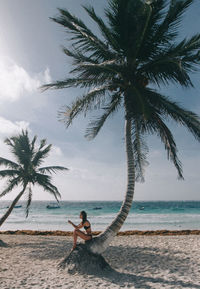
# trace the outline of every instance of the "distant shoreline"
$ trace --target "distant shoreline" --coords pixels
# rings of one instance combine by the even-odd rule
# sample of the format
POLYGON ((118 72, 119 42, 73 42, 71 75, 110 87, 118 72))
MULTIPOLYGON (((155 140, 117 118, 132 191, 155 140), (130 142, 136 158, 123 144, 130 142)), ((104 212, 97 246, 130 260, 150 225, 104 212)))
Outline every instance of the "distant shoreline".
MULTIPOLYGON (((200 230, 147 230, 143 231, 135 230, 128 230, 126 231, 122 231, 117 234, 117 235, 121 236, 138 235, 152 236, 157 235, 167 236, 186 235, 200 235, 200 230)), ((41 231, 35 230, 8 230, 6 231, 0 231, 0 234, 13 235, 36 235, 55 236, 72 236, 74 232, 70 231, 63 231, 59 230, 45 231, 39 230, 41 231)), ((101 231, 93 231, 93 236, 97 235, 101 233, 101 231)))

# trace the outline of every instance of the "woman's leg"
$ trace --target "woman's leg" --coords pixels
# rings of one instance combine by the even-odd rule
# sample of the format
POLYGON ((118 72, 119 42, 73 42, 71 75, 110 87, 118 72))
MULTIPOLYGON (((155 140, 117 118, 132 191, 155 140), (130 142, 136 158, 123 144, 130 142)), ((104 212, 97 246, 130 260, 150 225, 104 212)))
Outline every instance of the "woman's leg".
POLYGON ((91 240, 92 238, 92 236, 86 234, 80 230, 79 229, 75 229, 73 234, 74 240, 73 249, 77 248, 76 247, 77 239, 78 236, 84 240, 91 240))
POLYGON ((76 228, 73 233, 73 239, 74 237, 73 245, 73 249, 75 249, 76 248, 77 238, 78 237, 76 233, 76 228))

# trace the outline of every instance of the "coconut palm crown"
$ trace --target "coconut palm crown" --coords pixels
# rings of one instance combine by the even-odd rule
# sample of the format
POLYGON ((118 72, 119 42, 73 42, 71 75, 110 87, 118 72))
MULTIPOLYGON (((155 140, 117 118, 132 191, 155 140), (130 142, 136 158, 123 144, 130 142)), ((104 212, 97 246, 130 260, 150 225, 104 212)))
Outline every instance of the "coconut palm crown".
POLYGON ((31 141, 30 141, 27 130, 23 130, 21 134, 6 139, 5 142, 10 148, 11 151, 16 160, 16 162, 0 157, 0 165, 1 165, 7 168, 0 171, 0 178, 7 178, 7 185, 5 189, 0 193, 0 197, 4 196, 10 192, 16 187, 21 186, 22 190, 16 197, 7 211, 0 219, 0 226, 5 221, 12 211, 14 207, 25 192, 27 192, 26 217, 28 216, 29 210, 30 205, 32 200, 32 186, 36 184, 43 188, 46 191, 53 195, 57 201, 61 196, 56 186, 51 183, 52 179, 51 174, 60 171, 68 170, 67 168, 60 166, 54 166, 40 167, 40 166, 49 153, 52 145, 47 145, 45 138, 41 140, 39 146, 36 146, 36 142, 37 138, 35 135, 31 141))
MULTIPOLYGON (((167 152, 168 157, 176 167, 179 178, 183 179, 183 173, 181 163, 177 155, 177 147, 173 135, 166 122, 171 119, 187 128, 198 141, 200 141, 200 118, 194 113, 180 106, 180 105, 158 91, 159 85, 167 85, 171 83, 175 83, 187 88, 193 86, 190 74, 198 70, 200 62, 200 33, 188 38, 178 40, 178 30, 183 14, 194 0, 154 0, 150 1, 132 0, 110 0, 106 9, 104 20, 96 14, 94 8, 90 6, 83 6, 83 8, 99 30, 97 35, 80 19, 73 15, 67 9, 59 9, 59 15, 51 19, 65 28, 69 36, 69 42, 73 45, 63 48, 63 52, 73 60, 73 67, 70 73, 70 77, 43 86, 43 89, 53 88, 58 89, 73 87, 85 89, 85 93, 79 97, 69 106, 61 112, 61 118, 68 127, 77 116, 82 113, 87 116, 90 111, 98 109, 101 115, 89 123, 85 136, 91 139, 97 135, 107 119, 120 109, 124 109, 127 159, 128 167, 128 181, 126 195, 120 211, 116 218, 110 226, 94 242, 103 244, 120 229, 128 214, 133 198, 135 180, 144 180, 144 168, 147 163, 147 157, 148 147, 144 139, 146 135, 156 134, 161 140, 167 152)), ((92 251, 100 252, 105 249, 96 249, 92 251)))

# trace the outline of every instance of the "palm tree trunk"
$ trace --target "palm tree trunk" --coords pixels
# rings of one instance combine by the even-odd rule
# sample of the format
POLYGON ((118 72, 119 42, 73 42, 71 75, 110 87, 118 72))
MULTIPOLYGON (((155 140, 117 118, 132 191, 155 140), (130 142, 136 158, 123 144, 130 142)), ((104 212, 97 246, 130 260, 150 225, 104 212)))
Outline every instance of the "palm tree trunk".
POLYGON ((0 222, 0 226, 1 226, 11 213, 14 207, 17 203, 23 194, 25 190, 27 185, 24 185, 24 187, 22 191, 20 192, 14 200, 9 208, 5 214, 1 217, 0 222))
POLYGON ((127 185, 127 190, 125 196, 125 198, 123 202, 119 212, 113 222, 108 226, 104 232, 103 232, 97 237, 93 239, 89 246, 90 250, 94 253, 102 254, 101 253, 108 247, 114 236, 115 236, 122 226, 128 215, 130 209, 132 205, 133 195, 134 195, 135 179, 135 173, 134 160, 132 143, 131 132, 131 121, 132 120, 128 119, 125 124, 125 137, 126 143, 127 165, 127 170, 128 174, 127 185))

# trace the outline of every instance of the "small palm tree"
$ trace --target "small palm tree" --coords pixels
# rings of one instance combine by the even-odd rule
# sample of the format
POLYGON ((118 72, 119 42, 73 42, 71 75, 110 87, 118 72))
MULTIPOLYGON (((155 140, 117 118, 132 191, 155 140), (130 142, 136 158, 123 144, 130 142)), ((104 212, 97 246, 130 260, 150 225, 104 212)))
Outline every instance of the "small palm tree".
POLYGON ((150 1, 140 0, 110 0, 108 6, 105 10, 105 20, 96 14, 94 8, 90 6, 83 7, 90 18, 99 29, 98 36, 78 18, 65 9, 59 9, 59 16, 51 19, 64 27, 69 36, 72 44, 71 48, 63 48, 64 53, 73 60, 73 68, 68 78, 43 86, 44 89, 52 88, 59 89, 72 87, 85 88, 85 93, 74 101, 71 106, 61 112, 61 116, 68 127, 81 112, 87 115, 90 111, 99 109, 101 115, 89 124, 86 135, 90 140, 97 135, 107 119, 120 109, 124 110, 126 148, 127 156, 127 166, 128 182, 124 201, 118 214, 111 224, 96 238, 92 240, 90 249, 94 252, 100 253, 104 251, 112 239, 120 229, 124 222, 131 207, 134 193, 135 181, 144 179, 144 169, 147 162, 146 154, 148 149, 144 136, 155 134, 160 138, 167 152, 168 157, 176 167, 179 178, 183 178, 182 166, 177 154, 177 147, 172 133, 165 122, 170 119, 186 127, 199 142, 200 140, 200 119, 196 114, 184 108, 156 90, 161 85, 167 85, 171 82, 179 84, 184 87, 189 87, 193 86, 190 73, 196 71, 200 63, 200 33, 181 41, 177 39, 179 25, 183 14, 193 1, 189 0, 154 0, 150 1))
POLYGON ((0 170, 0 178, 8 178, 7 186, 0 195, 2 197, 13 190, 16 186, 21 186, 22 188, 21 192, 17 196, 9 207, 7 211, 0 219, 0 227, 8 217, 17 203, 25 192, 27 191, 28 195, 28 198, 26 206, 26 217, 28 216, 29 210, 30 205, 32 200, 32 186, 36 184, 42 187, 46 191, 50 193, 54 196, 56 200, 61 196, 56 186, 51 183, 51 176, 48 174, 54 173, 57 171, 69 170, 67 168, 59 166, 55 166, 41 167, 40 166, 44 160, 48 155, 51 149, 51 145, 47 145, 45 139, 42 139, 39 146, 37 148, 36 143, 37 137, 35 136, 30 142, 27 129, 20 134, 6 139, 5 142, 9 147, 15 158, 17 162, 16 162, 0 157, 0 164, 8 169, 0 170))

